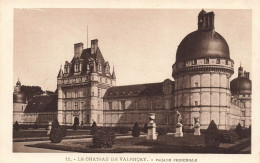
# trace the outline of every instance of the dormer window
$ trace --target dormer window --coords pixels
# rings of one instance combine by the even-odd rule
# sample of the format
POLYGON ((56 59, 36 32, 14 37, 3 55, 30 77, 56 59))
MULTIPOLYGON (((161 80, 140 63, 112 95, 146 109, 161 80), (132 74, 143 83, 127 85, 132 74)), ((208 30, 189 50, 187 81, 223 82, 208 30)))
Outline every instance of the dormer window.
POLYGON ((105 72, 106 74, 110 74, 110 67, 108 62, 106 62, 105 65, 105 72))
POLYGON ((216 62, 216 64, 220 64, 220 59, 217 59, 216 62))
POLYGON ((65 69, 65 74, 68 74, 69 72, 69 65, 65 65, 64 71, 65 69))
POLYGON ((78 62, 75 66, 75 72, 79 72, 79 65, 78 62))
POLYGON ((197 60, 196 59, 192 61, 192 64, 195 65, 197 64, 197 60))
POLYGON ((228 65, 228 60, 227 61, 226 59, 225 64, 228 65))
POLYGON ((204 62, 205 64, 209 64, 209 59, 205 59, 204 62))

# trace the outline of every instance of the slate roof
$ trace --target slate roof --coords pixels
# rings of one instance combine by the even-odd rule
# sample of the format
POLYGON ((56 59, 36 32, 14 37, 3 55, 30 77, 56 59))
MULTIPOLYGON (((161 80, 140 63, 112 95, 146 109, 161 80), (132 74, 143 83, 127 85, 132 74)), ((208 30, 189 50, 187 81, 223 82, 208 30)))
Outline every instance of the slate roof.
MULTIPOLYGON (((151 96, 164 95, 163 88, 163 82, 161 83, 157 83, 141 84, 135 85, 117 86, 108 88, 104 96, 104 99, 119 98, 139 97, 147 96, 151 96)), ((173 88, 174 90, 174 85, 173 88)))
POLYGON ((33 100, 28 101, 28 104, 25 109, 25 113, 30 113, 47 112, 57 112, 57 96, 58 98, 57 94, 53 94, 55 95, 41 95, 35 96, 31 99, 33 100))
MULTIPOLYGON (((108 76, 105 73, 105 63, 106 63, 102 54, 98 46, 95 54, 91 54, 91 48, 83 49, 82 53, 80 57, 83 61, 81 74, 79 75, 83 75, 86 74, 87 66, 88 62, 89 64, 89 59, 92 58, 96 61, 99 60, 101 64, 101 72, 103 76, 108 76)), ((73 76, 74 72, 74 67, 73 69, 76 59, 78 59, 73 57, 72 61, 71 59, 71 64, 72 64, 70 68, 70 72, 69 76, 73 76)), ((111 77, 111 74, 108 75, 111 77)))

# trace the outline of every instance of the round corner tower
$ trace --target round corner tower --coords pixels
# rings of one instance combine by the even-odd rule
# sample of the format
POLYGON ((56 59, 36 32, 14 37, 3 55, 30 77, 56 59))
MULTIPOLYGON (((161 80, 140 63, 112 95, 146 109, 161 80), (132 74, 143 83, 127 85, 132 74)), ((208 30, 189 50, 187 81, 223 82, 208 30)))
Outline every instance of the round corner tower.
POLYGON ((214 30, 214 12, 206 13, 203 9, 198 16, 198 30, 189 34, 183 39, 178 47, 176 55, 176 61, 172 67, 172 76, 175 80, 175 108, 182 114, 183 120, 183 124, 185 128, 192 128, 196 118, 199 119, 202 129, 206 129, 212 119, 220 129, 228 129, 229 125, 228 121, 230 105, 230 97, 231 97, 229 85, 231 76, 234 72, 233 67, 234 62, 230 57, 228 44, 222 36, 214 30))

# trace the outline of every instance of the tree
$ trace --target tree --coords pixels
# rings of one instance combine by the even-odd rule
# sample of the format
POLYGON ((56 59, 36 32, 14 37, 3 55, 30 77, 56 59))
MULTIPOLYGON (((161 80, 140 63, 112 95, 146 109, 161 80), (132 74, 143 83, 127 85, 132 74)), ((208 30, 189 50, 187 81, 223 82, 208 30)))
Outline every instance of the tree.
POLYGON ((139 137, 140 136, 140 132, 139 125, 136 121, 135 123, 132 131, 132 136, 135 137, 139 137))
POLYGON ((18 122, 16 121, 14 125, 13 126, 14 131, 19 131, 20 130, 20 126, 18 122))
POLYGON ((56 119, 52 122, 52 126, 50 134, 50 138, 49 138, 52 144, 53 143, 59 143, 61 142, 64 135, 64 134, 60 125, 59 124, 57 119, 56 119))
POLYGON ((220 137, 218 129, 214 121, 215 120, 212 120, 209 125, 205 133, 205 146, 210 148, 213 149, 217 148, 219 146, 220 142, 220 137))
POLYGON ((94 121, 91 127, 91 135, 94 135, 98 130, 98 128, 96 122, 94 121))
POLYGON ((148 125, 149 124, 145 123, 143 128, 143 132, 146 133, 148 132, 148 125))
POLYGON ((29 101, 30 100, 31 100, 33 96, 37 95, 41 95, 43 92, 41 88, 42 87, 36 86, 28 86, 22 85, 21 88, 21 92, 23 92, 29 101))

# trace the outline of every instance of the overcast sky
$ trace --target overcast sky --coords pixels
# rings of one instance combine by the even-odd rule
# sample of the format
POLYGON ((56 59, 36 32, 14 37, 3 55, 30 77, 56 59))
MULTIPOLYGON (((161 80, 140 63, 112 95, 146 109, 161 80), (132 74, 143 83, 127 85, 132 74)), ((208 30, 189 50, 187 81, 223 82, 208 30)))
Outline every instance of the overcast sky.
MULTIPOLYGON (((142 83, 161 82, 167 78, 174 80, 171 76, 172 70, 171 66, 175 61, 176 51, 179 44, 184 37, 197 29, 197 16, 201 9, 194 10, 166 9, 59 9, 14 9, 14 76, 13 81, 15 85, 18 77, 23 85, 34 85, 41 86, 43 90, 56 90, 57 76, 61 63, 63 66, 66 60, 71 61, 73 56, 74 44, 80 42, 84 42, 84 48, 87 48, 87 25, 88 31, 89 45, 91 39, 98 39, 100 48, 106 61, 115 66, 117 81, 117 85, 139 84, 142 83)), ((251 37, 252 33, 251 18, 251 10, 226 10, 204 9, 208 12, 213 10, 215 14, 215 30, 225 38, 230 48, 230 56, 235 62, 235 73, 231 78, 237 77, 237 69, 241 61, 242 65, 244 69, 251 72, 251 57, 252 49, 251 37)))

